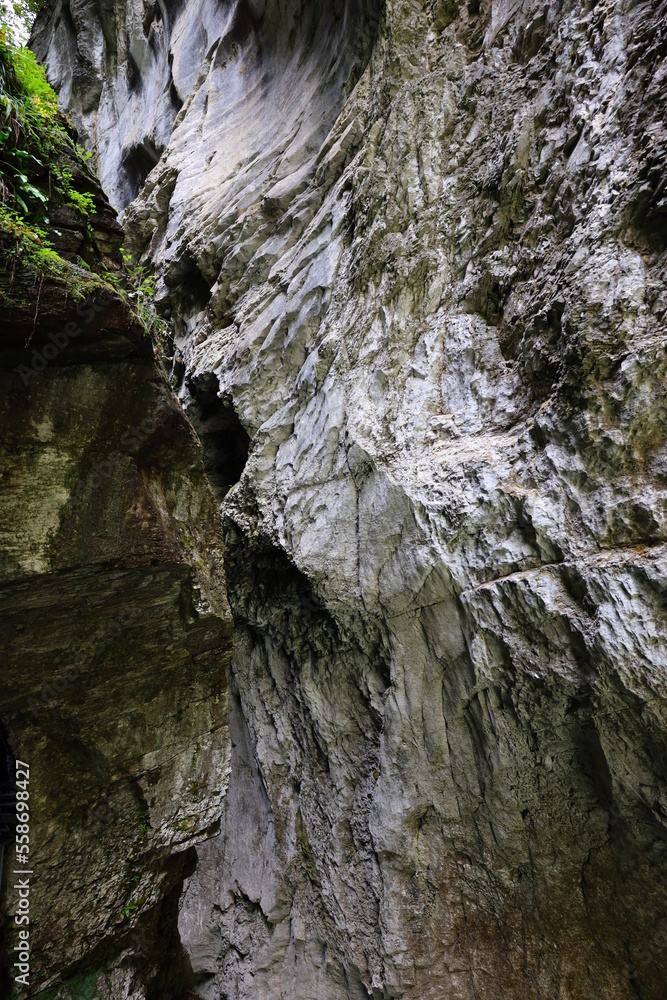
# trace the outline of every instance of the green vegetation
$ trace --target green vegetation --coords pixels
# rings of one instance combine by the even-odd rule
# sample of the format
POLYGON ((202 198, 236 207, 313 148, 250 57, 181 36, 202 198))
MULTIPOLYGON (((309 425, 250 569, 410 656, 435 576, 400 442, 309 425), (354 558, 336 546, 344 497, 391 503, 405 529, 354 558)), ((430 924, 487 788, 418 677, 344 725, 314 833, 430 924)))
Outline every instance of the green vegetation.
POLYGON ((0 195, 3 206, 8 204, 27 219, 45 221, 45 209, 48 202, 48 171, 45 167, 45 157, 69 140, 63 129, 58 110, 56 97, 45 79, 44 72, 37 64, 31 52, 12 46, 3 26, 0 30, 0 195), (46 172, 47 190, 40 184, 46 172))
MULTIPOLYGON (((152 341, 161 360, 168 355, 172 340, 167 325, 159 318, 155 303, 155 279, 131 264, 130 256, 121 251, 122 259, 114 250, 109 258, 100 251, 95 238, 96 199, 100 188, 88 164, 90 157, 77 142, 76 131, 58 108, 57 98, 32 52, 15 44, 6 25, 0 24, 0 269, 10 277, 0 291, 6 307, 23 309, 35 304, 35 322, 39 311, 39 299, 44 281, 65 285, 67 296, 78 299, 96 294, 106 284, 128 299, 135 319, 152 341)), ((40 4, 34 0, 29 5, 33 15, 40 4)))
POLYGON ((51 247, 48 241, 47 232, 38 226, 29 226, 19 214, 3 205, 0 205, 0 234, 6 238, 2 239, 3 248, 15 240, 17 251, 17 257, 20 251, 26 260, 34 265, 35 269, 42 271, 49 271, 54 268, 58 277, 66 263, 51 247))
POLYGON ((127 256, 123 252, 124 276, 131 289, 127 294, 133 303, 135 316, 152 341, 156 349, 158 357, 161 363, 172 360, 171 356, 173 345, 172 334, 168 325, 159 315, 155 303, 155 276, 146 274, 144 268, 132 266, 127 256))
POLYGON ((74 302, 83 302, 101 293, 110 291, 107 283, 97 274, 85 274, 80 267, 59 255, 53 248, 48 238, 48 232, 40 226, 30 225, 18 214, 0 203, 0 271, 8 276, 8 280, 3 280, 0 289, 0 302, 11 309, 23 310, 34 307, 36 320, 39 308, 39 293, 44 282, 65 286, 68 295, 74 302), (33 298, 37 289, 37 303, 33 298))
MULTIPOLYGON (((78 190, 70 163, 87 173, 86 162, 88 158, 75 141, 71 125, 58 109, 57 98, 47 81, 42 67, 38 65, 31 51, 13 45, 4 26, 0 30, 0 202, 22 216, 27 223, 49 223, 47 213, 49 204, 64 204, 88 218, 94 211, 94 198, 90 192, 78 190)), ((79 178, 92 187, 93 177, 85 175, 79 178)))
POLYGON ((74 208, 84 216, 88 216, 94 212, 94 199, 91 193, 82 193, 76 190, 73 184, 74 179, 72 171, 66 167, 61 170, 56 171, 56 175, 59 187, 70 206, 74 208))
POLYGON ((37 288, 36 321, 41 289, 45 280, 65 285, 75 300, 84 297, 102 285, 100 278, 81 279, 81 271, 73 261, 63 258, 53 245, 64 235, 52 225, 49 216, 65 207, 81 220, 82 239, 88 231, 94 207, 95 180, 81 156, 72 127, 58 109, 56 96, 31 52, 15 45, 10 39, 5 26, 0 26, 0 268, 10 276, 1 294, 7 304, 17 308, 27 308, 37 288), (75 170, 79 175, 79 185, 75 181, 75 170))
MULTIPOLYGON (((130 901, 121 909, 120 916, 125 919, 128 919, 145 904, 147 898, 145 894, 137 894, 138 885, 140 881, 140 877, 135 874, 130 879, 132 885, 130 901)), ((139 820, 144 818, 142 813, 139 820)), ((147 826, 147 830, 151 828, 147 826)))
POLYGON ((133 913, 137 912, 146 901, 146 897, 144 896, 131 900, 121 911, 121 917, 128 919, 132 916, 133 913))
POLYGON ((140 842, 144 842, 147 840, 149 832, 151 829, 150 823, 148 821, 147 817, 143 814, 139 814, 138 819, 140 830, 140 842))
POLYGON ((80 301, 99 294, 107 285, 103 265, 97 268, 98 274, 91 274, 89 264, 78 255, 85 252, 94 266, 100 255, 95 253, 91 222, 94 217, 96 181, 77 142, 74 129, 58 109, 57 98, 31 52, 17 46, 10 40, 6 27, 0 25, 0 271, 8 276, 0 290, 5 309, 33 310, 37 322, 43 283, 65 286, 66 297, 80 301), (54 223, 54 212, 66 219, 67 231, 62 233, 54 223))
POLYGON ((199 819, 199 816, 185 816, 183 819, 173 822, 173 829, 178 833, 188 833, 194 830, 199 819))

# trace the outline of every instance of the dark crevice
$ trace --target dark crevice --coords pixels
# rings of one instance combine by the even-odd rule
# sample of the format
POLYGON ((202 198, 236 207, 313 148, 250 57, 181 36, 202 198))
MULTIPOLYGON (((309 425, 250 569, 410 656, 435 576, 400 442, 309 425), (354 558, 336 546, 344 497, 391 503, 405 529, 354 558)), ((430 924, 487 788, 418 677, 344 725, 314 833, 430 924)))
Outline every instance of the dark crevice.
POLYGON ((211 298, 210 284, 203 275, 197 262, 192 255, 186 254, 177 262, 173 263, 167 275, 167 282, 172 292, 171 299, 179 303, 179 313, 183 316, 193 316, 205 309, 211 298))
POLYGON ((190 397, 187 414, 202 443, 205 471, 218 501, 222 501, 233 486, 239 482, 248 459, 250 444, 250 438, 232 406, 227 404, 220 398, 217 379, 212 375, 205 379, 189 385, 190 397))
POLYGON ((135 92, 139 90, 141 86, 141 73, 138 65, 131 52, 128 52, 127 71, 128 69, 128 84, 130 92, 135 92))
POLYGON ((160 157, 160 153, 149 139, 144 139, 142 143, 134 146, 126 156, 124 162, 124 168, 130 193, 129 201, 134 199, 145 182, 149 174, 158 162, 160 157))
POLYGON ((71 10, 69 0, 63 0, 62 5, 62 18, 66 26, 67 32, 72 39, 76 40, 77 34, 77 30, 71 10))
POLYGON ((241 0, 234 13, 227 38, 231 42, 235 42, 242 45, 251 34, 254 29, 255 20, 249 7, 246 0, 241 0))
POLYGON ((172 29, 178 15, 184 4, 184 0, 164 0, 164 8, 167 16, 166 20, 168 29, 172 29))
POLYGON ((178 92, 173 76, 173 65, 174 57, 171 51, 168 54, 169 76, 170 80, 169 89, 169 94, 171 103, 176 112, 180 111, 184 103, 178 92))
POLYGON ((170 100, 173 107, 177 112, 180 111, 183 106, 183 102, 178 93, 178 92, 176 87, 172 79, 169 90, 170 100))

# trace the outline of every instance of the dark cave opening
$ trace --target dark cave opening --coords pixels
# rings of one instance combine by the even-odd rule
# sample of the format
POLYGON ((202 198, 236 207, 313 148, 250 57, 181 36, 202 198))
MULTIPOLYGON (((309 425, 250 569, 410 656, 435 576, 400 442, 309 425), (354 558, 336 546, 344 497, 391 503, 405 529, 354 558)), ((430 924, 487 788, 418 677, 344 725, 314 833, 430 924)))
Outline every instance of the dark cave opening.
POLYGON ((203 449, 204 468, 217 500, 221 502, 233 486, 240 481, 248 459, 250 444, 250 438, 232 406, 227 404, 220 398, 218 382, 213 374, 205 379, 189 385, 190 399, 187 409, 187 414, 201 441, 203 449))
POLYGON ((134 199, 145 182, 149 174, 157 164, 161 154, 150 140, 144 139, 141 143, 133 147, 125 157, 123 166, 130 194, 128 202, 134 199))
POLYGON ((175 83, 173 75, 173 63, 174 59, 172 51, 168 52, 169 77, 170 81, 169 88, 169 95, 172 106, 178 113, 183 106, 184 102, 181 98, 175 83))
POLYGON ((129 52, 127 63, 128 85, 130 92, 135 92, 141 87, 141 73, 138 65, 131 52, 129 52))
POLYGON ((195 259, 186 255, 178 264, 178 270, 171 271, 169 283, 173 290, 172 293, 177 295, 180 308, 183 313, 192 315, 205 309, 211 298, 210 284, 203 275, 195 259))

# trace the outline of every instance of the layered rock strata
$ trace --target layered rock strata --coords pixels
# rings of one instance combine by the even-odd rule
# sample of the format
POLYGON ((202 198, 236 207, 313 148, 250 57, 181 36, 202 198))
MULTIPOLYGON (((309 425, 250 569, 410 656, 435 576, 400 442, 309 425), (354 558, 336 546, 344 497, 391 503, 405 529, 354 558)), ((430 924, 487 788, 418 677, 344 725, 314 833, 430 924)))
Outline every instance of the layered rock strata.
POLYGON ((134 193, 122 175, 129 150, 151 142, 157 162, 125 215, 134 247, 158 273, 161 306, 175 324, 179 393, 204 443, 225 523, 230 601, 240 631, 231 671, 232 774, 220 838, 204 847, 181 909, 181 934, 206 998, 536 998, 662 1000, 667 965, 666 516, 666 227, 664 91, 667 11, 664 2, 523 3, 387 0, 383 7, 349 2, 327 6, 296 0, 159 7, 115 0, 98 28, 96 6, 81 0, 68 22, 59 0, 44 13, 35 42, 64 98, 86 132, 119 207, 134 193), (241 481, 234 487, 219 471, 236 454, 241 481))

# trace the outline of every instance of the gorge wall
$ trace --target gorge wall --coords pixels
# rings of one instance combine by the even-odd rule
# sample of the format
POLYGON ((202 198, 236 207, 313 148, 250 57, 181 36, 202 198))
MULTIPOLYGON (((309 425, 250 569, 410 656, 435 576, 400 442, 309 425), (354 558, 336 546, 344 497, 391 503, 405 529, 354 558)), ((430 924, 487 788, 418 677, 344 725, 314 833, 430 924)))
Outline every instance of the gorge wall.
POLYGON ((202 997, 232 1000, 306 999, 514 1000, 662 1000, 667 969, 666 492, 667 135, 664 112, 667 6, 663 0, 538 3, 531 0, 233 1, 48 0, 33 34, 33 46, 97 158, 100 177, 123 217, 134 253, 158 275, 157 303, 174 328, 173 379, 202 444, 225 532, 225 572, 237 636, 230 672, 231 773, 220 834, 198 848, 199 862, 180 903, 179 929, 202 997))
POLYGON ((0 917, 0 996, 68 1000, 179 996, 193 976, 178 936, 178 903, 184 879, 196 868, 195 844, 218 831, 229 772, 226 669, 231 653, 232 623, 224 585, 222 531, 213 494, 205 478, 200 447, 154 355, 154 348, 131 300, 120 286, 122 229, 73 141, 62 137, 61 157, 48 162, 53 178, 48 220, 34 239, 29 228, 3 213, 0 223, 0 619, 2 623, 2 685, 0 689, 0 917), (90 213, 79 212, 56 198, 56 178, 65 170, 82 206, 90 198, 90 213), (10 820, 16 797, 25 816, 15 830, 10 820), (19 946, 27 932, 30 945, 29 963, 19 946), (20 761, 15 788, 13 757, 20 761))

